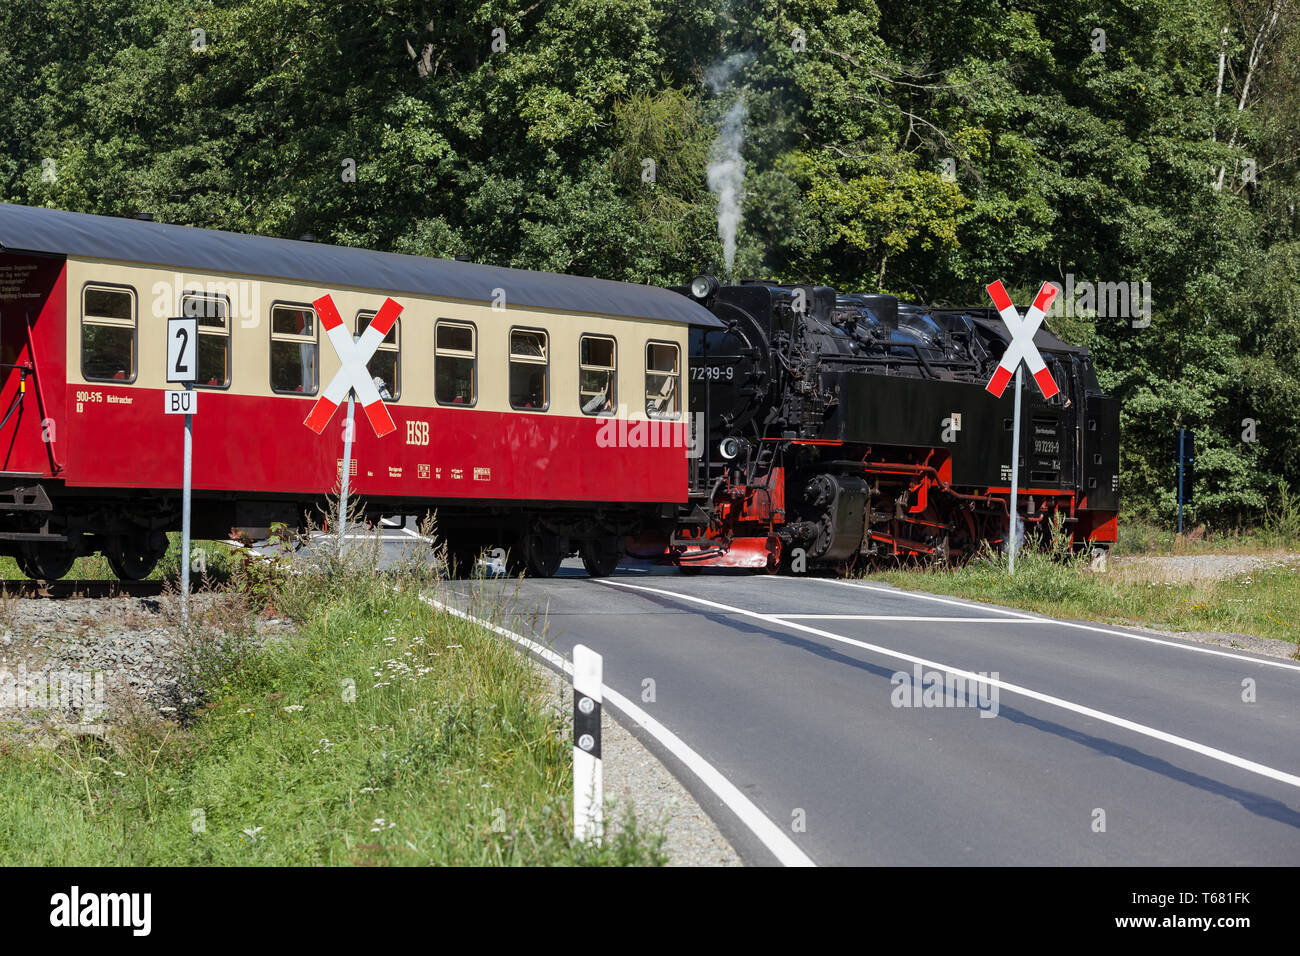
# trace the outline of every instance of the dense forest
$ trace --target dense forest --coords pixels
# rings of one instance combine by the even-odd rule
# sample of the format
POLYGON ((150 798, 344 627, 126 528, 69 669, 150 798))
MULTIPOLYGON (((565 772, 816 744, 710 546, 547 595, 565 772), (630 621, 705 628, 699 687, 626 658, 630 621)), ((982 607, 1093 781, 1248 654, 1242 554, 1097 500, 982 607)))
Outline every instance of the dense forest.
POLYGON ((1166 521, 1172 509, 1173 429, 1192 428, 1198 445, 1195 517, 1217 528, 1259 521, 1300 469, 1300 0, 762 0, 709 3, 698 0, 229 0, 10 0, 0 8, 0 200, 115 215, 149 212, 162 221, 424 254, 652 283, 678 282, 702 271, 893 292, 913 302, 985 305, 984 284, 1000 277, 1024 299, 1045 279, 1065 286, 1065 307, 1048 321, 1066 339, 1094 349, 1105 386, 1123 399, 1123 488, 1128 508, 1166 521))

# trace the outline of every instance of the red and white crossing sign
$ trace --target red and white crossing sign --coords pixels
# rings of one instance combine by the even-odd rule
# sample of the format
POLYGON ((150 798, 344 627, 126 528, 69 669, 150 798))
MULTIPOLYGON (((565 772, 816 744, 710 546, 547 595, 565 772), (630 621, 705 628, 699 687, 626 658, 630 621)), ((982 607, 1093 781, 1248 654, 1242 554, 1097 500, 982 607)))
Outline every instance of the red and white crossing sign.
POLYGON ((312 303, 341 361, 341 366, 303 423, 318 434, 322 433, 337 409, 348 396, 349 391, 354 391, 377 436, 382 437, 394 431, 396 427, 367 369, 366 365, 403 310, 403 306, 388 297, 357 342, 351 337, 330 295, 325 295, 312 303))
POLYGON ((986 287, 1012 338, 986 389, 997 398, 1001 396, 1021 361, 1025 362, 1045 398, 1049 399, 1060 391, 1033 341, 1034 335, 1043 321, 1046 312, 1060 290, 1054 285, 1044 282, 1031 306, 1022 319, 999 279, 986 287))

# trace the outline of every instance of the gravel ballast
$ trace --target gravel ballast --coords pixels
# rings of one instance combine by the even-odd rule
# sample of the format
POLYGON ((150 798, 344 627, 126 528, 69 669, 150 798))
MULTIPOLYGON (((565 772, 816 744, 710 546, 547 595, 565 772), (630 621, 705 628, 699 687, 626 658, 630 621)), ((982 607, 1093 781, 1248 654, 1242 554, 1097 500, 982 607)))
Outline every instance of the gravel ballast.
MULTIPOLYGON (((5 599, 0 620, 0 726, 27 732, 56 728, 89 730, 97 727, 102 719, 111 720, 136 701, 162 717, 173 718, 191 702, 179 692, 188 655, 179 631, 179 600, 174 595, 154 598, 119 597, 95 599, 5 599)), ((291 624, 279 619, 256 618, 256 641, 261 642, 291 631, 291 624)), ((200 616, 211 602, 210 595, 191 596, 191 614, 200 616)), ((32 742, 43 740, 42 733, 33 733, 32 742)))

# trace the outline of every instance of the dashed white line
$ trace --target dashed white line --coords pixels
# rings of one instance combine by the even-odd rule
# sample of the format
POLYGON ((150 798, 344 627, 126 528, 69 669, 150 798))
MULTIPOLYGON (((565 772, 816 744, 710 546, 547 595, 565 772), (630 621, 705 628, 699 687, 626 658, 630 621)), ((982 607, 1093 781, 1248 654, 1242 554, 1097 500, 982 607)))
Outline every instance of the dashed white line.
MULTIPOLYGON (((604 701, 637 723, 689 769, 727 807, 784 866, 815 866, 814 861, 782 830, 720 772, 683 741, 637 705, 605 684, 603 688, 604 701)), ((436 609, 481 626, 520 645, 572 678, 573 664, 551 649, 521 635, 422 594, 420 599, 436 609)))
POLYGON ((748 610, 669 590, 599 578, 602 585, 649 593, 706 606, 728 613, 740 615, 781 627, 793 629, 925 667, 939 669, 971 681, 979 681, 1009 693, 1015 694, 1126 729, 1270 779, 1300 788, 1300 777, 1204 744, 1111 714, 996 678, 844 636, 772 615, 748 610))

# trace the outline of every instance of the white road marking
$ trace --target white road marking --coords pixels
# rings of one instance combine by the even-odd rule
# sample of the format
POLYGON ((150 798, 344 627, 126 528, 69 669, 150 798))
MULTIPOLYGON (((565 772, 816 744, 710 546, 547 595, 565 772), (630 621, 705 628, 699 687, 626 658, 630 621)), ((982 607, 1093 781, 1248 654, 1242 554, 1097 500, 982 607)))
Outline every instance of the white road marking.
POLYGON ((867 621, 972 623, 1019 624, 1046 624, 1057 623, 1049 619, 1012 619, 989 617, 916 616, 900 615, 882 615, 777 613, 770 616, 786 620, 834 620, 867 621))
MULTIPOLYGON (((605 684, 603 690, 605 701, 637 723, 694 773, 699 780, 740 819, 765 847, 785 866, 816 866, 813 860, 779 827, 722 774, 682 740, 637 705, 605 684)), ((478 625, 515 642, 572 678, 573 664, 554 651, 519 634, 471 615, 428 596, 421 595, 420 599, 434 608, 478 625)))
POLYGON ((888 594, 898 597, 910 597, 1027 620, 1057 624, 1061 626, 1127 638, 1133 640, 1176 648, 1181 650, 1238 660, 1245 662, 1300 672, 1300 666, 1281 660, 1251 657, 1238 653, 1121 631, 1100 626, 1048 618, 1017 611, 962 600, 936 596, 925 593, 827 578, 813 578, 829 584, 835 584, 888 594))
POLYGON ((600 578, 599 584, 650 593, 699 604, 729 613, 740 615, 778 626, 797 630, 925 667, 939 669, 966 679, 998 687, 1002 690, 1123 728, 1253 773, 1299 788, 1300 777, 1149 726, 1002 680, 894 650, 774 616, 727 605, 705 599, 668 590, 600 578))

